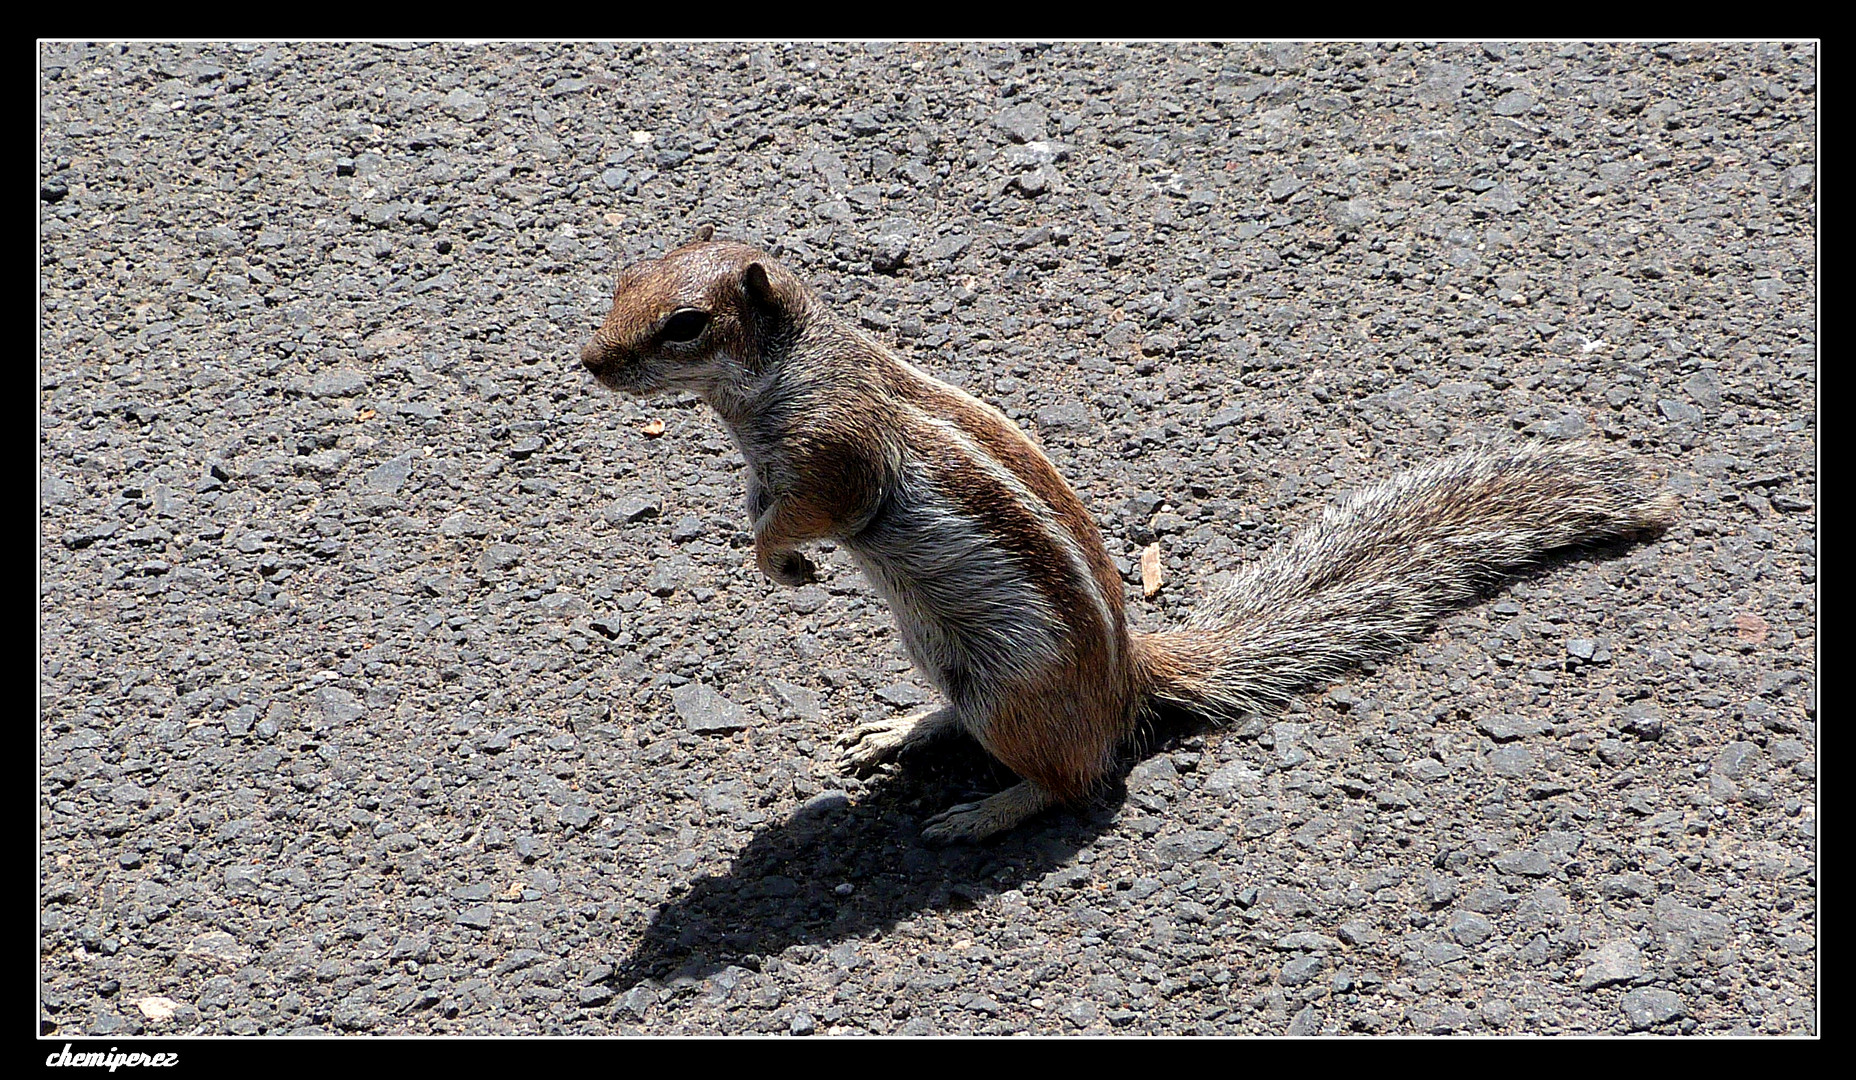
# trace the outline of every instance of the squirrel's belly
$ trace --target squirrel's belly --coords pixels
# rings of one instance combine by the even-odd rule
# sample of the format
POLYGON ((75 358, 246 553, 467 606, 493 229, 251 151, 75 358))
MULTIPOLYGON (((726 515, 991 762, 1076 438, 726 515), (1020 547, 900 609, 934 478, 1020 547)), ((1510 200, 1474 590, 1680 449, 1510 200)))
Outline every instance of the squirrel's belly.
POLYGON ((1040 683, 1051 667, 1064 661, 1065 628, 1049 601, 1012 554, 979 524, 943 505, 931 494, 896 492, 860 533, 845 542, 855 561, 893 610, 905 647, 918 667, 957 707, 996 699, 1011 687, 1040 683))

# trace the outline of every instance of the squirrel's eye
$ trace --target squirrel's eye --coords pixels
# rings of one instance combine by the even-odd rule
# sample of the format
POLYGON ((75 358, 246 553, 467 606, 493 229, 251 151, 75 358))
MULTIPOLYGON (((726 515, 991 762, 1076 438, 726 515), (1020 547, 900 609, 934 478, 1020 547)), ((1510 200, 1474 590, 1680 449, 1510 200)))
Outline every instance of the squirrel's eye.
POLYGON ((691 342, 702 333, 710 318, 709 313, 691 308, 685 308, 674 313, 665 322, 660 332, 662 339, 668 342, 691 342))

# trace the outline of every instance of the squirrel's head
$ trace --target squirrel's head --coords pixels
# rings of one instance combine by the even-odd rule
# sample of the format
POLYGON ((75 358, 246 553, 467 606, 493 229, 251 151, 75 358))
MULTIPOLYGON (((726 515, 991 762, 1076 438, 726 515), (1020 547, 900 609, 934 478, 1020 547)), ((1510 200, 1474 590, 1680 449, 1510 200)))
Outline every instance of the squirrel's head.
POLYGON ((809 304, 809 293, 796 277, 763 252, 742 244, 712 240, 713 228, 705 225, 693 240, 655 260, 635 264, 620 273, 610 310, 602 325, 580 352, 581 363, 607 388, 643 396, 665 390, 687 390, 713 400, 716 394, 745 388, 766 361, 770 348, 802 317, 809 304))

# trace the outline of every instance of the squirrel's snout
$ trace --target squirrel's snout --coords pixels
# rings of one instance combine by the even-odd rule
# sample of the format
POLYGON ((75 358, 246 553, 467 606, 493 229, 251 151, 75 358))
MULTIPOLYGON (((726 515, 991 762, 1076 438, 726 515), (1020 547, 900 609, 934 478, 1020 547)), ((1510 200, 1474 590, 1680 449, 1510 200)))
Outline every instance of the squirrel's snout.
POLYGON ((625 348, 609 345, 596 337, 583 346, 579 354, 582 365, 598 382, 609 389, 630 394, 642 393, 646 387, 645 370, 640 357, 625 348))
POLYGON ((606 351, 596 339, 587 342, 579 352, 580 361, 588 370, 596 373, 606 363, 606 351))

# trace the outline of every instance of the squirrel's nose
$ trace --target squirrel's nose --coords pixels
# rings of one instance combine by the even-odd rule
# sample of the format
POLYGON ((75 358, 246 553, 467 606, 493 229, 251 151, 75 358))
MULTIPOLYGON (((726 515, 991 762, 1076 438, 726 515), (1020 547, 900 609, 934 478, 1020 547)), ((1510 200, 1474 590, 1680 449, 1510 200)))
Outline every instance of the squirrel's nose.
POLYGON ((582 363, 587 369, 595 371, 604 364, 606 352, 596 339, 587 342, 580 351, 579 356, 582 363))

